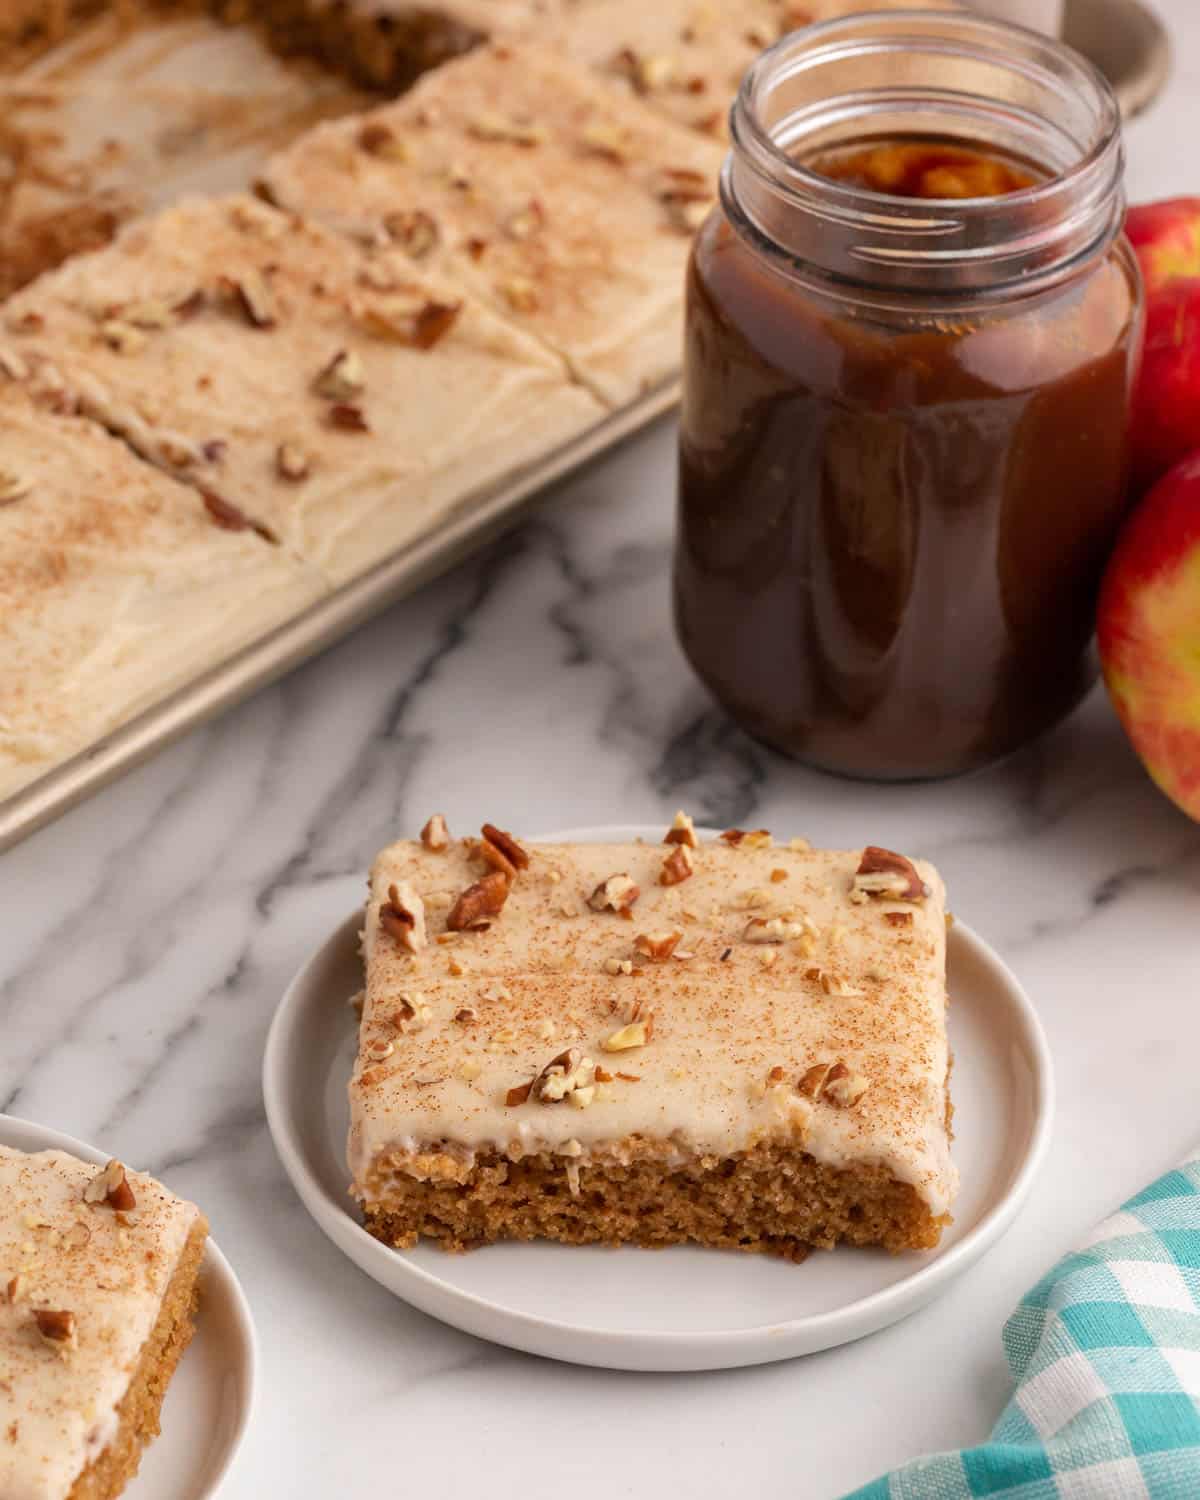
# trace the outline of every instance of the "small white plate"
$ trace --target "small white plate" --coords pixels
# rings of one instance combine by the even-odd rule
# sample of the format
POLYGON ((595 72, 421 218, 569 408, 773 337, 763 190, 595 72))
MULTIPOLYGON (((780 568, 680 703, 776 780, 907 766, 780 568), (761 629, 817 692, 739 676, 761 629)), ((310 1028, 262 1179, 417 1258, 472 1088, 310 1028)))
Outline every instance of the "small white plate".
MULTIPOLYGON (((201 1302, 195 1334, 178 1367, 167 1394, 161 1416, 161 1434, 145 1451, 136 1477, 123 1492, 123 1500, 206 1500, 216 1495, 246 1432, 253 1407, 257 1353, 253 1323, 243 1292, 228 1262, 210 1237, 201 1270, 201 1302)), ((63 1134, 15 1117, 0 1115, 0 1144, 27 1152, 57 1149, 102 1165, 111 1155, 63 1134)))
MULTIPOLYGON (((284 1167, 317 1224, 361 1269, 417 1308, 467 1332, 525 1351, 582 1364, 645 1371, 682 1371, 751 1365, 817 1351, 876 1331, 925 1305, 1003 1236, 1026 1196, 1049 1143, 1054 1087, 1046 1040, 1034 1010, 1015 978, 994 953, 962 923, 949 935, 950 1032, 954 1051, 955 1155, 963 1179, 953 1224, 936 1252, 899 1255, 847 1248, 813 1256, 801 1266, 761 1256, 686 1247, 656 1251, 507 1243, 453 1256, 427 1245, 396 1253, 365 1233, 346 1190, 347 1084, 355 1051, 356 1021, 346 1001, 362 984, 357 942, 361 913, 344 919, 290 985, 271 1026, 264 1063, 264 1095, 270 1129, 284 1167)), ((662 828, 617 827, 577 830, 549 836, 551 841, 596 842, 662 838, 662 828)))

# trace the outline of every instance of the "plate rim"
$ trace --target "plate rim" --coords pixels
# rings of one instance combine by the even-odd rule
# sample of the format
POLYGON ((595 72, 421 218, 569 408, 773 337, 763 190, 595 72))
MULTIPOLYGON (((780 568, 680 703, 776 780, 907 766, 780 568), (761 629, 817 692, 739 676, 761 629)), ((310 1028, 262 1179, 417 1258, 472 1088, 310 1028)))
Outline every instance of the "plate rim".
MULTIPOLYGON (((674 1363, 636 1368, 716 1368, 731 1363, 722 1353, 750 1343, 772 1345, 741 1362, 764 1362, 846 1342, 882 1328, 928 1302, 1004 1236, 1024 1204, 1042 1166, 1052 1138, 1056 1096, 1052 1059, 1044 1029, 1028 993, 1004 960, 966 922, 955 920, 952 941, 964 943, 1001 981, 1021 1029, 1033 1075, 1032 1128, 1024 1154, 1003 1195, 963 1237, 896 1282, 833 1309, 779 1321, 705 1330, 653 1330, 615 1329, 518 1310, 447 1281, 374 1239, 342 1204, 332 1199, 311 1167, 291 1124, 284 1066, 290 1033, 301 1010, 295 1000, 306 977, 332 946, 345 939, 346 929, 361 925, 360 909, 338 922, 292 976, 272 1018, 263 1055, 262 1086, 269 1131, 287 1176, 318 1227, 358 1268, 402 1300, 410 1300, 382 1277, 387 1270, 409 1278, 436 1297, 473 1314, 471 1332, 505 1344, 510 1340, 478 1332, 479 1317, 497 1317, 531 1341, 509 1345, 540 1354, 546 1337, 634 1347, 678 1358, 701 1347, 716 1353, 716 1360, 701 1366, 674 1363), (380 1268, 379 1276, 358 1260, 344 1240, 352 1242, 380 1268), (845 1337, 829 1341, 826 1335, 849 1324, 845 1337), (804 1348, 779 1347, 800 1342, 804 1348)), ((661 824, 617 824, 576 827, 528 837, 528 842, 622 842, 661 835, 661 824)), ((717 829, 696 827, 701 838, 717 837, 717 829)), ((594 1364, 599 1361, 578 1356, 573 1362, 594 1364)), ((428 1315, 451 1321, 421 1305, 428 1315)), ((551 1357, 573 1359, 566 1351, 551 1357)))
MULTIPOLYGON (((201 1271, 221 1283, 242 1339, 245 1400, 241 1404, 221 1461, 199 1494, 201 1500, 212 1500, 222 1489, 241 1450, 252 1423, 257 1401, 261 1358, 257 1332, 248 1298, 228 1259, 210 1233, 206 1239, 201 1271)), ((41 1142, 35 1150, 60 1150, 97 1165, 103 1165, 112 1155, 76 1137, 26 1117, 0 1112, 0 1144, 11 1144, 4 1136, 9 1125, 33 1133, 41 1142)), ((27 1150, 23 1145, 12 1149, 27 1150)))

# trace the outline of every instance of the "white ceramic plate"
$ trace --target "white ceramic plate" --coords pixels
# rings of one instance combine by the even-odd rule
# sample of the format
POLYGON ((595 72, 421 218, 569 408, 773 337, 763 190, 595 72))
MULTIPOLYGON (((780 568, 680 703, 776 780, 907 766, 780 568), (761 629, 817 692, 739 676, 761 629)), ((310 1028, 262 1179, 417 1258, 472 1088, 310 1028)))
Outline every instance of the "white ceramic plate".
MULTIPOLYGON (((539 1355, 610 1368, 663 1371, 722 1368, 761 1363, 816 1351, 867 1335, 922 1307, 979 1258, 1007 1230, 1028 1192, 1048 1143, 1053 1109, 1052 1069, 1041 1024, 1019 983, 986 944, 960 923, 949 938, 950 1031, 954 1051, 955 1151, 963 1182, 952 1225, 937 1252, 900 1255, 846 1248, 813 1256, 801 1266, 760 1256, 685 1247, 656 1251, 530 1244, 497 1245, 454 1257, 425 1244, 409 1252, 395 1252, 365 1233, 347 1194, 345 1152, 348 1118, 346 1089, 355 1049, 356 1021, 345 1001, 362 986, 357 940, 361 914, 345 919, 294 979, 273 1021, 263 1065, 267 1117, 279 1155, 301 1198, 322 1229, 355 1263, 392 1292, 429 1314, 478 1336, 539 1355)), ((662 828, 617 827, 577 830, 549 837, 556 841, 595 842, 661 838, 662 828)))
MULTIPOLYGON (((250 1312, 240 1285, 224 1256, 210 1237, 201 1271, 201 1304, 194 1337, 179 1364, 163 1406, 160 1435, 145 1452, 137 1476, 123 1493, 123 1500, 206 1500, 216 1495, 244 1436, 252 1411, 256 1364, 256 1342, 250 1312)), ((29 1152, 57 1149, 103 1165, 110 1155, 54 1130, 0 1114, 0 1144, 29 1152)))

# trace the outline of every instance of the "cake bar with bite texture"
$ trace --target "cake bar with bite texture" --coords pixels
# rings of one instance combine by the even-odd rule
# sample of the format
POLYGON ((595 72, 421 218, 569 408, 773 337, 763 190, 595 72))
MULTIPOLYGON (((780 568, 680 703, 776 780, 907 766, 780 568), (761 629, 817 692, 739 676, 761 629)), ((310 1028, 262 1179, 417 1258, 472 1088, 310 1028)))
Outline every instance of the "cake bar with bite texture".
POLYGON ((16 1500, 114 1500, 136 1473, 143 1448, 159 1432, 159 1412, 174 1370, 192 1335, 207 1225, 201 1212, 148 1176, 129 1171, 117 1160, 98 1167, 56 1150, 31 1155, 0 1145, 0 1491, 16 1500))
POLYGON ((847 1243, 903 1250, 936 1246, 957 1188, 950 1156, 943 885, 934 868, 887 850, 822 851, 737 829, 705 842, 682 813, 661 843, 529 845, 488 824, 478 839, 451 839, 441 819, 431 820, 420 841, 397 843, 379 855, 372 873, 364 936, 366 984, 357 1063, 350 1086, 352 1187, 371 1233, 395 1247, 410 1247, 423 1235, 452 1251, 507 1238, 660 1246, 684 1241, 803 1258, 809 1248, 847 1243))

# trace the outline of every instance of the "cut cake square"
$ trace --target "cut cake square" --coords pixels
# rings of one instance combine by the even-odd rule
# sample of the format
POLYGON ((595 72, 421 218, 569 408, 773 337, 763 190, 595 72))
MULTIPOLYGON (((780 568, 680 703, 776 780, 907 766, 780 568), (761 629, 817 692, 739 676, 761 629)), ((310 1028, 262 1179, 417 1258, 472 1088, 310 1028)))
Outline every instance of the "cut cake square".
POLYGON ((570 379, 561 361, 457 287, 419 269, 399 251, 364 249, 248 197, 191 201, 128 228, 110 248, 69 262, 10 300, 4 308, 12 348, 55 362, 64 383, 89 415, 124 438, 143 456, 202 492, 214 514, 232 526, 249 524, 340 584, 412 541, 468 494, 514 472, 604 418, 603 407, 570 379))
POLYGON ((435 819, 420 842, 400 842, 380 854, 372 873, 364 936, 366 980, 357 1062, 350 1086, 352 1188, 371 1234, 399 1248, 426 1236, 450 1250, 508 1238, 660 1245, 686 1241, 798 1257, 841 1241, 899 1250, 937 1245, 957 1187, 949 1152, 944 887, 934 868, 885 850, 821 851, 736 831, 696 845, 690 820, 681 814, 663 845, 526 845, 488 827, 480 840, 449 840, 435 819))
POLYGON ((113 1500, 136 1473, 143 1447, 158 1434, 160 1407, 178 1361, 191 1337, 207 1226, 200 1211, 153 1180, 114 1161, 101 1169, 57 1150, 28 1154, 0 1145, 0 1475, 0 1495, 27 1500, 113 1500))
POLYGON ((207 508, 199 494, 144 463, 123 444, 83 417, 43 409, 28 397, 21 375, 35 385, 51 375, 0 343, 0 660, 0 800, 319 598, 326 588, 317 572, 294 561, 250 530, 236 531, 207 508))
POLYGON ((322 124, 274 159, 264 174, 263 189, 281 207, 313 217, 364 243, 392 243, 422 264, 444 270, 567 361, 576 375, 611 405, 622 405, 679 369, 682 346, 682 285, 693 232, 712 204, 722 152, 718 144, 664 120, 637 100, 581 67, 535 46, 487 46, 425 77, 410 94, 359 119, 322 124))

